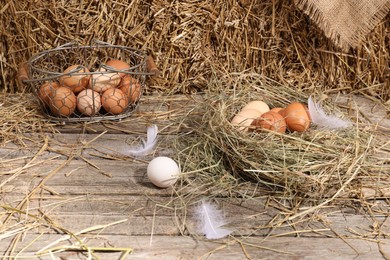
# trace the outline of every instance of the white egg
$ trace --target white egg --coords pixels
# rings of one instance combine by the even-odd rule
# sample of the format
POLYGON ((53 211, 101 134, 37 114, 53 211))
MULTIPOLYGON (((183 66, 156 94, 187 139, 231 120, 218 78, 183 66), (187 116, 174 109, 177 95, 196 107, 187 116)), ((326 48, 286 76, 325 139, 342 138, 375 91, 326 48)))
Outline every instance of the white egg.
POLYGON ((162 157, 157 157, 150 161, 147 168, 147 175, 150 181, 155 185, 161 188, 166 188, 173 185, 177 180, 180 173, 180 169, 175 161, 168 157, 160 156, 162 157))
POLYGON ((269 105, 264 102, 259 100, 254 100, 256 101, 252 101, 245 105, 242 109, 243 110, 249 109, 253 109, 257 110, 262 114, 267 112, 270 111, 269 105))
POLYGON ((231 122, 232 125, 236 127, 239 126, 238 128, 240 131, 247 132, 250 126, 254 119, 256 119, 261 116, 262 113, 255 109, 246 109, 241 111, 235 115, 231 122))

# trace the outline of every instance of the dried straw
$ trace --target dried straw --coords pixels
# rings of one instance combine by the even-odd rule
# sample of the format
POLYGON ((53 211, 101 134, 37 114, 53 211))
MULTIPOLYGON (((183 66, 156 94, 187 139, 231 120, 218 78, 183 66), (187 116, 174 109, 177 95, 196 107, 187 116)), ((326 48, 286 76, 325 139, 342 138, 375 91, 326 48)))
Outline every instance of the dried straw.
POLYGON ((161 76, 150 83, 148 90, 167 91, 185 93, 202 91, 208 88, 211 75, 215 74, 220 77, 233 72, 249 70, 273 79, 293 89, 308 90, 318 89, 324 92, 361 92, 387 101, 390 97, 389 88, 389 35, 387 30, 390 20, 389 15, 368 35, 359 47, 348 52, 342 52, 323 36, 323 31, 311 24, 307 16, 295 8, 292 0, 240 1, 236 0, 178 1, 159 0, 147 1, 138 0, 130 1, 55 1, 9 1, 1 0, 0 19, 0 50, 1 88, 5 91, 23 91, 29 88, 16 84, 16 71, 19 63, 24 61, 36 53, 72 41, 89 44, 93 38, 115 44, 139 48, 150 52, 156 59, 157 65, 161 71, 161 76))

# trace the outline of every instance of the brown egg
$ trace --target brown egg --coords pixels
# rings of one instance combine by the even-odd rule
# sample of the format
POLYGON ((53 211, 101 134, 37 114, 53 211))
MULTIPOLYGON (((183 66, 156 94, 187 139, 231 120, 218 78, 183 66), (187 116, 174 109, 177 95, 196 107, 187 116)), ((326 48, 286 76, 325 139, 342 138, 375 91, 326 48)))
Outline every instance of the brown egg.
POLYGON ((55 114, 61 116, 70 116, 74 111, 76 107, 77 98, 71 89, 66 87, 60 87, 58 88, 53 90, 50 96, 49 96, 51 100, 50 107, 51 111, 55 114))
POLYGON ((264 102, 259 100, 255 100, 250 102, 243 107, 242 110, 250 109, 254 109, 258 110, 262 114, 267 112, 271 110, 270 109, 268 105, 264 102))
POLYGON ((141 93, 141 85, 139 81, 129 75, 125 75, 122 79, 120 84, 119 84, 118 88, 124 92, 127 96, 130 104, 134 104, 135 103, 139 100, 141 93))
POLYGON ((278 113, 282 115, 283 111, 281 111, 285 109, 280 107, 274 107, 276 108, 272 108, 270 111, 278 113))
MULTIPOLYGON (((111 67, 117 70, 122 70, 131 68, 130 67, 130 65, 124 61, 118 60, 113 59, 106 62, 106 65, 111 67)), ((126 75, 126 73, 120 73, 118 74, 122 77, 126 75)))
POLYGON ((74 93, 78 93, 79 92, 87 87, 89 83, 90 75, 85 74, 85 73, 89 73, 89 69, 86 67, 82 65, 73 65, 69 67, 62 73, 71 73, 72 74, 61 76, 59 80, 61 86, 64 86, 70 88, 74 93))
POLYGON ((107 70, 103 68, 100 68, 96 71, 102 73, 94 73, 90 79, 88 87, 89 88, 100 93, 102 93, 108 89, 111 88, 116 88, 119 84, 121 80, 121 78, 119 74, 115 72, 107 72, 107 70))
POLYGON ((310 124, 310 119, 305 107, 302 103, 296 102, 290 104, 286 107, 284 111, 284 115, 287 125, 288 129, 292 131, 302 132, 307 130, 309 128, 310 124))
POLYGON ((235 126, 239 126, 238 130, 246 132, 253 121, 255 119, 259 117, 262 113, 259 111, 255 109, 246 109, 241 111, 235 115, 231 122, 232 125, 235 126))
POLYGON ((276 112, 270 111, 263 114, 258 118, 254 120, 251 124, 251 126, 254 126, 256 130, 261 129, 266 129, 279 132, 280 133, 284 133, 286 130, 287 126, 285 120, 282 115, 276 112))
POLYGON ((38 93, 37 93, 40 100, 45 106, 49 106, 51 102, 50 96, 54 90, 60 87, 59 83, 58 83, 54 81, 49 81, 51 82, 46 82, 39 88, 38 93))
POLYGON ((81 91, 77 96, 77 107, 78 109, 83 115, 92 116, 99 112, 99 111, 101 107, 101 98, 99 93, 90 89, 88 89, 81 91))
POLYGON ((122 113, 127 107, 128 103, 128 99, 126 95, 120 89, 114 88, 108 88, 102 95, 102 105, 107 112, 115 115, 118 114, 122 113))

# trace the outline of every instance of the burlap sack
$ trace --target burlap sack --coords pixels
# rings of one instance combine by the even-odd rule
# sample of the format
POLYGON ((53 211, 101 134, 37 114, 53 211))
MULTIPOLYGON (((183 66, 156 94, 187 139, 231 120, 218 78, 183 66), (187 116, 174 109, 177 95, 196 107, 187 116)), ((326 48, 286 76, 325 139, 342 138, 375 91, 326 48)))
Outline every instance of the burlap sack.
POLYGON ((338 46, 344 49, 357 46, 366 35, 370 31, 386 16, 390 9, 390 0, 294 0, 297 7, 310 16, 311 19, 324 31, 325 35, 329 38, 338 46))

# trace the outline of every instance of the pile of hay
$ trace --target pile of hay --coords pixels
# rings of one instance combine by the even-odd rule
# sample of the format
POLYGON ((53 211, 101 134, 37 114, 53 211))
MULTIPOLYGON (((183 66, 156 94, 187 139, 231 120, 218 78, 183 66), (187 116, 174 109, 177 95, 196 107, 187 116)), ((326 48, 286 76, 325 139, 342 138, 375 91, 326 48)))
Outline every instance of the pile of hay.
MULTIPOLYGON (((386 163, 374 154, 379 152, 381 143, 376 140, 376 134, 360 116, 353 105, 347 109, 331 103, 330 99, 321 103, 328 112, 341 113, 354 122, 353 126, 346 129, 334 131, 318 129, 314 126, 304 133, 290 132, 283 134, 268 131, 252 132, 246 132, 241 131, 230 123, 233 116, 247 103, 254 100, 263 100, 271 107, 284 107, 288 104, 295 101, 306 103, 308 96, 302 92, 297 92, 286 86, 280 85, 265 78, 258 74, 237 74, 220 80, 228 82, 233 86, 233 90, 226 90, 219 80, 210 84, 215 87, 214 91, 209 93, 206 100, 199 105, 197 112, 203 115, 202 120, 194 123, 195 138, 190 139, 186 136, 179 141, 184 143, 182 159, 188 172, 192 172, 198 169, 204 169, 202 174, 196 174, 196 179, 203 184, 207 182, 212 186, 220 186, 216 189, 225 191, 232 183, 240 180, 250 180, 267 189, 269 194, 285 199, 299 198, 314 202, 340 197, 349 198, 359 196, 361 192, 362 183, 369 184, 388 185, 388 181, 381 183, 377 182, 383 177, 387 180, 386 163), (230 174, 237 179, 226 178, 230 174), (221 185, 225 181, 225 188, 221 190, 221 185)), ((315 97, 321 97, 316 92, 315 97)))
POLYGON ((25 61, 35 53, 72 41, 89 44, 94 38, 111 43, 139 48, 153 55, 161 72, 161 77, 152 82, 148 90, 171 91, 175 93, 186 93, 207 90, 211 74, 222 77, 228 73, 250 70, 275 80, 293 89, 306 90, 320 89, 324 92, 361 92, 387 101, 390 97, 388 88, 389 80, 389 34, 390 16, 384 19, 366 38, 359 48, 345 53, 340 50, 324 37, 323 32, 311 23, 310 19, 296 8, 292 0, 241 1, 237 0, 176 1, 161 0, 143 1, 61 1, 9 1, 1 0, 0 19, 0 89, 12 92, 29 90, 25 87, 16 84, 16 71, 19 63, 25 61))

